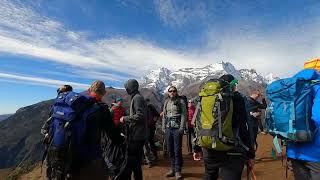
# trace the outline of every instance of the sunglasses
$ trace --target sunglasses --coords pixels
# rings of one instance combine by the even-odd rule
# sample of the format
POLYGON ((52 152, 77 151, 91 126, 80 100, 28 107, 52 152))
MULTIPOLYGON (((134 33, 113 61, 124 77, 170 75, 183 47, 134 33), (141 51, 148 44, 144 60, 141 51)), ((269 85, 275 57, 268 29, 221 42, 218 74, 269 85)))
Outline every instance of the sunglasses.
POLYGON ((178 92, 175 90, 171 90, 167 91, 171 93, 172 92, 178 92))

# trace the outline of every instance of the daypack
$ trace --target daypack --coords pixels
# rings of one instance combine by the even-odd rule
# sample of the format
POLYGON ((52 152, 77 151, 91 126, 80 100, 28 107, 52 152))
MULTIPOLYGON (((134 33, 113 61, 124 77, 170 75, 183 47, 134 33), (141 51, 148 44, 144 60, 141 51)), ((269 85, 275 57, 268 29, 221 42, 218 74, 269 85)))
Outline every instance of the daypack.
POLYGON ((320 81, 310 81, 299 78, 293 78, 282 79, 272 83, 268 86, 266 90, 267 96, 270 101, 270 105, 268 107, 266 111, 266 119, 267 129, 271 135, 275 135, 281 139, 294 142, 308 142, 312 141, 316 130, 315 125, 311 118, 313 99, 312 87, 320 81))
MULTIPOLYGON (((186 96, 184 95, 180 95, 179 98, 182 99, 185 104, 186 111, 188 108, 188 100, 186 96)), ((181 108, 182 108, 182 107, 180 104, 181 108)))
POLYGON ((232 124, 233 112, 233 99, 232 101, 233 94, 229 88, 222 88, 219 80, 213 79, 205 83, 202 87, 199 93, 200 100, 197 106, 195 117, 200 112, 200 118, 197 118, 196 127, 197 134, 199 144, 201 147, 213 149, 219 151, 227 151, 235 147, 236 140, 236 136, 234 133, 232 124))
POLYGON ((97 111, 101 108, 99 104, 95 103, 93 99, 87 96, 73 92, 67 92, 59 94, 54 103, 52 107, 52 112, 51 116, 52 122, 50 126, 49 133, 51 140, 49 147, 49 150, 51 147, 58 151, 64 154, 66 167, 71 166, 73 160, 82 157, 90 158, 90 154, 94 154, 98 149, 86 146, 83 142, 86 134, 86 128, 88 116, 97 111))
POLYGON ((161 116, 159 114, 159 113, 152 104, 148 104, 147 107, 147 117, 148 125, 151 126, 155 126, 157 119, 154 118, 161 116))

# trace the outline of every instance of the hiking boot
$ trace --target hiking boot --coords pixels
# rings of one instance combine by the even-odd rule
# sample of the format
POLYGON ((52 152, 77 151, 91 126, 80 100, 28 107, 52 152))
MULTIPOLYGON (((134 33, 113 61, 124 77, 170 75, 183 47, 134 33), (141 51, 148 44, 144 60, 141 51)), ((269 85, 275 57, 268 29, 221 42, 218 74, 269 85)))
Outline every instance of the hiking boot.
POLYGON ((175 176, 175 172, 172 170, 170 170, 170 171, 166 173, 166 177, 174 177, 175 176))
POLYGON ((176 172, 175 174, 176 180, 182 180, 183 178, 181 174, 181 172, 176 172))

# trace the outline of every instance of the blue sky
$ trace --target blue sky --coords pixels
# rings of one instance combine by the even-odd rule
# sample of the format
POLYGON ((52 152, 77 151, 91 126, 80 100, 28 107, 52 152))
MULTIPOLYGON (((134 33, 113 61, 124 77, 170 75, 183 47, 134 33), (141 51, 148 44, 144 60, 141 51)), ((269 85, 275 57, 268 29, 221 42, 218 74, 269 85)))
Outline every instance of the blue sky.
POLYGON ((318 56, 320 49, 319 37, 320 19, 320 2, 316 0, 279 0, 260 1, 256 0, 240 1, 230 0, 96 0, 0 0, 0 92, 1 96, 0 109, 0 114, 15 112, 18 108, 54 97, 56 88, 62 84, 71 84, 79 91, 87 89, 88 85, 95 79, 102 79, 108 86, 122 87, 124 81, 129 78, 140 78, 149 70, 160 67, 178 68, 183 67, 199 67, 218 62, 222 60, 231 62, 238 68, 254 68, 259 72, 265 75, 271 73, 283 77, 291 75, 302 68, 303 62, 307 59, 318 56))

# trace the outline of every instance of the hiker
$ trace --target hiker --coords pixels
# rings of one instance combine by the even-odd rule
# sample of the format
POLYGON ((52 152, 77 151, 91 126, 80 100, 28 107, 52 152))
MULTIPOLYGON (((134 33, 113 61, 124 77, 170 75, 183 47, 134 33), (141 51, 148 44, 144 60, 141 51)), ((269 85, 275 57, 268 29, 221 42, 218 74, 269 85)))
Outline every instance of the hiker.
POLYGON ((267 88, 268 99, 272 102, 269 106, 268 109, 272 110, 270 116, 270 131, 281 138, 285 137, 286 145, 287 143, 286 154, 292 165, 294 177, 297 180, 320 180, 320 134, 318 130, 320 126, 320 72, 320 59, 315 59, 305 63, 305 69, 299 72, 291 78, 286 79, 282 79, 271 84, 267 88), (295 117, 292 122, 291 116, 295 117), (281 132, 272 131, 276 129, 281 132), (276 123, 278 122, 282 122, 282 124, 276 123), (272 125, 278 126, 274 128, 272 125))
POLYGON ((193 104, 192 100, 189 100, 188 103, 188 149, 189 153, 192 153, 193 151, 193 142, 192 142, 195 137, 195 136, 194 125, 193 127, 192 122, 193 116, 195 112, 195 106, 193 104))
POLYGON ((261 94, 260 90, 252 90, 251 93, 250 97, 247 97, 246 102, 246 108, 249 114, 249 126, 250 128, 253 132, 253 141, 255 144, 255 149, 256 151, 258 147, 257 140, 257 136, 259 131, 259 127, 262 133, 264 133, 264 128, 262 124, 261 115, 261 110, 267 108, 267 103, 265 99, 266 98, 262 98, 262 103, 261 103, 257 100, 261 97, 262 97, 262 92, 261 94))
POLYGON ((149 134, 148 135, 148 141, 146 141, 146 142, 143 149, 146 162, 147 163, 149 168, 153 167, 154 163, 154 161, 158 160, 157 147, 156 149, 154 137, 156 129, 156 124, 158 119, 160 115, 153 105, 151 103, 149 98, 146 99, 147 107, 147 118, 149 134), (152 151, 152 155, 151 153, 152 151))
POLYGON ((105 163, 102 156, 101 141, 101 136, 103 132, 107 134, 109 138, 118 143, 123 143, 123 138, 114 126, 108 106, 100 101, 106 93, 105 86, 102 81, 94 81, 88 90, 88 95, 71 92, 60 93, 53 106, 52 117, 53 118, 49 133, 52 138, 48 151, 48 155, 51 159, 52 170, 53 178, 58 180, 71 179, 83 180, 92 179, 99 179, 103 180, 107 178, 107 172, 105 168, 105 163))
POLYGON ((147 109, 145 101, 143 97, 140 93, 138 89, 139 89, 139 83, 134 79, 129 79, 124 85, 127 93, 131 96, 130 109, 130 113, 128 116, 124 116, 120 118, 120 123, 124 123, 124 125, 129 125, 129 134, 127 134, 128 138, 128 158, 127 165, 124 172, 120 175, 119 179, 124 180, 130 180, 132 172, 133 172, 135 180, 142 180, 143 178, 142 170, 141 166, 141 162, 143 154, 143 147, 148 137, 148 130, 146 116, 147 109))
POLYGON ((110 110, 111 114, 111 115, 113 118, 114 123, 117 128, 121 117, 125 115, 126 111, 124 107, 122 106, 123 102, 123 100, 120 96, 119 98, 117 98, 115 103, 113 103, 113 105, 110 110))
POLYGON ((168 89, 169 98, 165 101, 163 109, 164 113, 162 123, 162 129, 165 133, 167 146, 171 163, 171 167, 170 171, 166 175, 166 177, 174 177, 178 180, 183 179, 181 172, 183 163, 182 152, 182 139, 184 132, 187 120, 187 114, 186 105, 183 99, 179 97, 177 92, 177 88, 171 85, 168 89))
POLYGON ((149 127, 149 137, 148 142, 149 142, 152 153, 156 161, 157 159, 158 161, 158 156, 157 149, 155 145, 155 140, 154 140, 156 128, 156 124, 159 118, 160 118, 160 114, 159 113, 154 106, 150 101, 151 100, 147 98, 146 100, 147 106, 147 119, 149 127))
MULTIPOLYGON (((51 138, 49 135, 49 130, 52 120, 50 117, 52 113, 52 107, 50 107, 49 117, 48 120, 45 121, 41 129, 41 134, 44 136, 43 143, 45 146, 45 153, 46 151, 47 153, 51 138)), ((46 163, 46 176, 47 180, 51 180, 52 178, 52 170, 50 158, 50 157, 46 155, 48 154, 44 154, 44 158, 47 158, 46 163)), ((61 93, 72 91, 74 91, 73 90, 72 86, 68 85, 63 85, 57 89, 57 95, 59 95, 61 93)))
POLYGON ((197 130, 194 151, 194 160, 200 160, 203 158, 205 166, 205 171, 204 180, 217 180, 219 176, 222 180, 240 180, 245 163, 247 160, 251 167, 254 156, 254 150, 249 129, 247 127, 247 115, 244 97, 236 90, 237 80, 232 75, 228 74, 222 76, 218 79, 210 80, 203 85, 199 94, 200 98, 195 114, 196 119, 195 124, 197 130))

